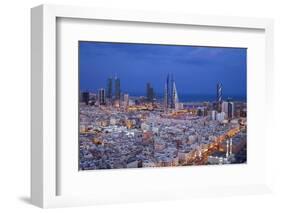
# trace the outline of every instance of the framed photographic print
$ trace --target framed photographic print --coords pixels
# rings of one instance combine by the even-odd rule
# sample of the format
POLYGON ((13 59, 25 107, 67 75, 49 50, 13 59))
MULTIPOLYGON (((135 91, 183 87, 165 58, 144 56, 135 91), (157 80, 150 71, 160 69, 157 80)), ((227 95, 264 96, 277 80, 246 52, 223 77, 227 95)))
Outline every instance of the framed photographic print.
POLYGON ((102 203, 135 202, 146 200, 157 200, 174 199, 203 196, 263 193, 270 192, 271 181, 270 148, 271 115, 264 111, 273 104, 270 92, 272 87, 273 69, 272 57, 273 53, 272 20, 265 19, 187 15, 183 14, 169 14, 135 11, 104 10, 89 8, 44 5, 32 9, 32 163, 31 197, 34 204, 43 207, 85 205, 102 203))

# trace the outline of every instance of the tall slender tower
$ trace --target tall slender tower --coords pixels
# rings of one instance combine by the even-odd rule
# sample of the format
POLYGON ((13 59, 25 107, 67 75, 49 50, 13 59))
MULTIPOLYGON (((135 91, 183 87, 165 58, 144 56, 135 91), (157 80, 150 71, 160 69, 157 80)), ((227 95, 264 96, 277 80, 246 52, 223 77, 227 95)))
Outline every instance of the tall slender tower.
POLYGON ((175 84, 173 76, 171 73, 170 88, 170 108, 174 109, 175 108, 174 97, 174 82, 175 84))
POLYGON ((107 80, 107 84, 106 93, 107 98, 111 100, 112 98, 112 78, 108 78, 107 80))
POLYGON ((115 98, 116 100, 120 100, 121 96, 121 91, 120 87, 121 87, 120 83, 120 79, 116 76, 115 79, 115 98))
POLYGON ((173 81, 173 91, 172 89, 173 93, 172 92, 173 107, 171 107, 177 110, 179 109, 179 100, 177 91, 175 81, 173 81))
POLYGON ((169 82, 170 84, 169 79, 169 73, 166 78, 166 80, 164 88, 164 108, 166 112, 170 106, 169 103, 170 97, 169 93, 170 95, 170 91, 169 82))
POLYGON ((98 96, 99 104, 101 105, 105 105, 106 101, 105 103, 105 96, 106 98, 105 93, 105 89, 101 88, 100 90, 99 88, 98 96))
POLYGON ((168 98, 167 87, 167 83, 166 81, 164 88, 164 99, 163 102, 164 100, 163 106, 164 104, 164 111, 167 112, 168 108, 168 98))
POLYGON ((222 85, 221 83, 217 83, 217 111, 220 112, 222 111, 222 85))
POLYGON ((234 103, 229 99, 227 102, 227 115, 228 119, 232 119, 234 116, 234 103))

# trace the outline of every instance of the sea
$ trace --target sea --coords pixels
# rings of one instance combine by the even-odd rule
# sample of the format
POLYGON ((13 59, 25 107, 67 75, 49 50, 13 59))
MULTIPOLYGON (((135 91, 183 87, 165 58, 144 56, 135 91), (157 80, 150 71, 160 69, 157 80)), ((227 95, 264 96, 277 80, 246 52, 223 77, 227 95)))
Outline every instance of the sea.
MULTIPOLYGON (((209 102, 213 102, 217 100, 217 99, 216 95, 212 94, 178 94, 179 100, 181 102, 202 102, 206 101, 209 102)), ((241 95, 237 95, 225 94, 222 99, 224 100, 228 100, 229 99, 233 101, 246 102, 247 100, 246 96, 241 95)), ((156 101, 157 100, 163 100, 163 94, 155 94, 156 101)), ((136 94, 128 94, 132 97, 134 97, 147 96, 144 94, 138 94, 134 93, 136 94)))

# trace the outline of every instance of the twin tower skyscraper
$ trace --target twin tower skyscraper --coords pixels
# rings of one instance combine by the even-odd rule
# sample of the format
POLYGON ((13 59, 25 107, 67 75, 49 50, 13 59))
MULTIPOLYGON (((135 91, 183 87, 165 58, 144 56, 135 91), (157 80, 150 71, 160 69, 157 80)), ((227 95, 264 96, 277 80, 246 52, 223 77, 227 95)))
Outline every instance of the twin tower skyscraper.
POLYGON ((121 85, 120 80, 116 75, 114 79, 113 78, 109 78, 107 79, 106 96, 109 100, 112 100, 113 96, 114 96, 115 100, 120 100, 121 96, 121 85), (113 81, 114 83, 114 95, 113 93, 113 81))
POLYGON ((166 78, 166 80, 164 88, 164 108, 167 112, 168 109, 173 109, 178 110, 179 106, 179 100, 177 91, 175 81, 172 74, 168 74, 166 78))

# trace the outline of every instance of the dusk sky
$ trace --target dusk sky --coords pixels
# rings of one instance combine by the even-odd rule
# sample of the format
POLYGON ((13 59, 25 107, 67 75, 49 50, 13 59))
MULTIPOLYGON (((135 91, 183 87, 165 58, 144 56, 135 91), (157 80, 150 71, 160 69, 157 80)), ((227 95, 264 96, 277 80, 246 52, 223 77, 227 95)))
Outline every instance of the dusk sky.
POLYGON ((79 64, 80 74, 80 91, 96 91, 100 88, 106 88, 106 81, 108 77, 119 77, 121 81, 121 92, 125 93, 142 95, 146 95, 146 83, 150 81, 156 93, 161 95, 163 93, 165 80, 168 73, 172 73, 175 80, 179 96, 198 95, 207 95, 216 96, 216 86, 217 82, 221 82, 223 86, 223 96, 230 96, 246 97, 246 78, 247 50, 244 48, 231 48, 184 46, 168 45, 115 43, 105 42, 89 42, 79 41, 79 52, 80 60, 79 64))

